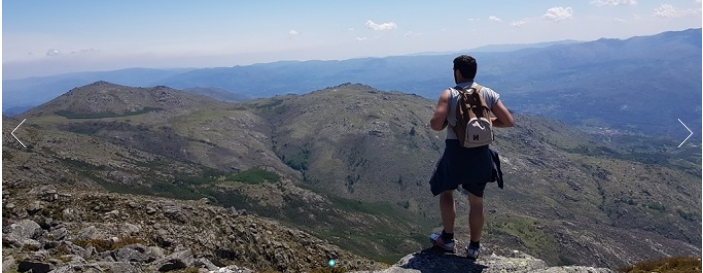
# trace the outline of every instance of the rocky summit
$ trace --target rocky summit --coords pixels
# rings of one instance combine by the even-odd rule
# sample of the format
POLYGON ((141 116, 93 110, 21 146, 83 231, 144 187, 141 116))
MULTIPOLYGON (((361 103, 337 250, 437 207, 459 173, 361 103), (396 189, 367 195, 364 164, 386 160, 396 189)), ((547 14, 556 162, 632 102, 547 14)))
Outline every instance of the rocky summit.
POLYGON ((484 255, 476 263, 459 254, 446 254, 430 248, 408 255, 392 266, 381 263, 340 263, 331 268, 328 261, 368 261, 302 231, 285 227, 275 222, 247 213, 246 209, 227 208, 210 205, 207 199, 189 201, 92 191, 79 191, 48 185, 31 189, 3 191, 3 272, 265 272, 524 272, 612 272, 607 269, 584 267, 548 267, 546 262, 516 250, 507 250, 484 245, 484 255))
POLYGON ((600 268, 577 266, 571 266, 549 267, 544 261, 531 256, 517 250, 513 250, 508 253, 489 247, 484 247, 484 254, 478 260, 474 261, 460 255, 448 254, 436 249, 428 249, 408 255, 391 267, 380 271, 356 271, 356 273, 421 273, 445 272, 449 273, 456 272, 477 272, 488 273, 521 272, 560 273, 610 273, 615 271, 605 268, 600 268))

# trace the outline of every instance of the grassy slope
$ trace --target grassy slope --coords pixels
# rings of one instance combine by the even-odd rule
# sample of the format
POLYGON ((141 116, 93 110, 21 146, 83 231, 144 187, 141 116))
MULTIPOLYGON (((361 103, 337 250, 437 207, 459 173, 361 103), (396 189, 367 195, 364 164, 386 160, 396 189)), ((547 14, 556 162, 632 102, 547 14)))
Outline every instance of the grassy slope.
MULTIPOLYGON (((431 132, 425 123, 432 110, 433 102, 414 96, 376 91, 366 86, 350 85, 331 88, 304 96, 285 96, 215 109, 196 109, 188 114, 166 116, 153 113, 96 120, 70 120, 54 115, 33 118, 23 135, 34 135, 28 142, 34 144, 34 154, 49 159, 68 154, 70 159, 32 163, 48 170, 42 180, 62 178, 52 168, 71 169, 74 181, 94 181, 113 190, 187 198, 212 197, 223 205, 233 205, 310 230, 359 253, 390 262, 424 244, 429 228, 438 224, 436 199, 430 196, 426 182, 435 161, 442 151, 444 133, 431 132), (268 183, 223 183, 231 174, 262 166, 298 185, 268 183), (124 180, 107 175, 116 170, 135 175, 143 186, 124 187, 124 180), (45 130, 31 124, 59 129, 73 123, 81 134, 45 130), (290 195, 301 188, 317 194, 327 201, 312 201, 307 194, 290 195), (161 151, 151 145, 165 137, 173 137, 161 151), (114 141, 115 136, 124 139, 153 139, 145 142, 114 141), (184 150, 187 156, 171 152, 184 150)), ((701 241, 695 230, 700 227, 700 191, 689 186, 698 179, 694 162, 688 162, 697 155, 646 142, 633 147, 632 140, 611 139, 616 145, 594 142, 581 133, 558 122, 518 116, 516 128, 497 130, 496 146, 505 161, 506 189, 498 190, 492 183, 487 188, 487 210, 494 210, 487 226, 487 238, 505 242, 507 247, 520 247, 553 263, 584 262, 583 258, 561 248, 557 227, 568 221, 577 224, 568 231, 575 240, 594 223, 602 226, 606 237, 624 228, 655 233, 686 242, 701 241)), ((8 149, 8 157, 27 158, 27 152, 16 147, 8 149)), ((465 200, 459 200, 459 209, 465 209, 465 200)))

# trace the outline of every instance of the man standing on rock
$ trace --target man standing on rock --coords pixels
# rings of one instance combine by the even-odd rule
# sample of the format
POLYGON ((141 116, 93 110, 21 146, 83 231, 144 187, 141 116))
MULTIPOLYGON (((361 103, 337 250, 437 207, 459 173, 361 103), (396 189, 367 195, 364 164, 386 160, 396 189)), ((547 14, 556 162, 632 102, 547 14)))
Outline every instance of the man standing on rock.
POLYGON ((493 127, 512 127, 514 120, 507 108, 502 104, 499 94, 489 88, 479 86, 474 80, 477 70, 476 60, 472 56, 462 55, 453 60, 453 72, 457 87, 444 90, 439 98, 438 104, 430 123, 432 129, 438 131, 448 127, 444 153, 437 165, 431 180, 431 190, 434 196, 440 195, 440 209, 443 226, 442 234, 434 234, 430 236, 433 244, 447 251, 454 252, 455 247, 454 232, 454 224, 456 212, 453 192, 461 185, 468 193, 470 208, 469 216, 470 242, 466 245, 467 257, 477 259, 480 253, 480 239, 484 222, 483 202, 482 200, 485 187, 488 181, 492 181, 493 171, 493 159, 488 145, 471 148, 462 147, 455 132, 457 106, 459 102, 460 94, 457 88, 468 90, 472 88, 476 89, 485 102, 486 106, 495 117, 490 117, 493 127))

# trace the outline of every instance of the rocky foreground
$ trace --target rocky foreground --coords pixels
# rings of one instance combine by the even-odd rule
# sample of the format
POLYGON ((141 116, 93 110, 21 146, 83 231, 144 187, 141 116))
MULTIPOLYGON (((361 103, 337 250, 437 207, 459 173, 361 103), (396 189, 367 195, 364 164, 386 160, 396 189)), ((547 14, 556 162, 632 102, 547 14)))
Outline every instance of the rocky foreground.
POLYGON ((522 253, 485 248, 483 257, 473 262, 459 255, 446 255, 430 249, 408 255, 393 266, 376 263, 352 263, 330 267, 329 260, 346 261, 366 260, 305 232, 285 227, 275 222, 247 214, 245 210, 210 205, 207 200, 191 201, 179 201, 161 198, 117 194, 94 191, 77 191, 59 190, 51 185, 30 189, 4 189, 3 194, 3 227, 2 231, 3 257, 3 272, 257 272, 444 272, 611 272, 610 270, 584 267, 548 267, 545 262, 522 253))
POLYGON ((432 273, 436 272, 459 273, 473 272, 492 273, 519 272, 560 273, 609 273, 614 271, 604 268, 585 267, 575 266, 549 267, 545 262, 524 253, 514 250, 509 253, 500 253, 501 251, 492 249, 489 247, 483 247, 484 254, 476 261, 472 261, 458 253, 456 254, 446 254, 434 249, 428 249, 408 255, 403 258, 397 263, 391 267, 383 270, 359 271, 355 273, 432 273))
MULTIPOLYGON (((25 272, 31 269, 36 272, 159 272, 190 270, 185 272, 255 272, 268 270, 273 271, 298 272, 327 267, 329 259, 348 260, 357 260, 361 258, 302 231, 289 228, 272 221, 249 215, 245 211, 209 205, 207 200, 191 201, 181 201, 159 198, 98 192, 70 192, 58 190, 50 185, 31 190, 3 190, 3 272, 25 272)), ((355 266, 360 270, 382 269, 382 264, 355 266)))

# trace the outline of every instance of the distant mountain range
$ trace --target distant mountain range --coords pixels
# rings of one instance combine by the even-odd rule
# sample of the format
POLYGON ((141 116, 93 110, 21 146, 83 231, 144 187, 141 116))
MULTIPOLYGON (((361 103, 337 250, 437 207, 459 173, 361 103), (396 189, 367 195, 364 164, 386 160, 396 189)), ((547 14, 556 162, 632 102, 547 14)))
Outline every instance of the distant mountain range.
POLYGON ((503 44, 487 45, 474 48, 468 50, 460 51, 431 52, 423 52, 405 55, 408 56, 415 56, 438 55, 452 55, 463 54, 467 51, 474 52, 506 52, 515 51, 523 49, 534 48, 542 48, 557 45, 578 43, 585 41, 571 40, 560 40, 562 41, 543 42, 539 43, 519 44, 503 44))
MULTIPOLYGON (((366 58, 337 61, 290 61, 242 66, 196 69, 164 70, 138 68, 104 72, 75 73, 57 76, 3 81, 3 114, 15 114, 47 101, 75 87, 102 80, 124 85, 145 87, 162 85, 178 89, 201 88, 216 88, 252 98, 262 98, 285 94, 300 94, 348 82, 360 82, 382 90, 394 90, 434 99, 441 90, 453 84, 451 70, 452 60, 458 53, 471 54, 477 58, 479 65, 478 82, 490 87, 500 93, 504 102, 516 112, 555 118, 571 125, 586 127, 594 131, 607 129, 630 134, 666 135, 683 139, 689 134, 676 119, 681 119, 694 131, 701 132, 701 28, 624 39, 602 39, 587 42, 567 41, 534 45, 494 46, 445 55, 400 56, 381 58, 366 58)), ((693 139, 700 139, 699 134, 694 134, 693 139)))
POLYGON ((251 99, 247 96, 241 94, 232 93, 220 88, 208 87, 210 88, 198 87, 191 88, 187 88, 182 90, 189 93, 201 95, 227 102, 245 102, 251 99))
POLYGON ((556 45, 562 45, 578 43, 584 42, 586 41, 570 40, 560 40, 562 41, 544 42, 540 43, 522 44, 506 44, 488 45, 474 48, 469 51, 476 52, 507 52, 519 50, 523 49, 536 48, 543 48, 556 45))

